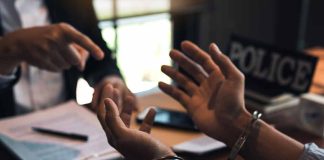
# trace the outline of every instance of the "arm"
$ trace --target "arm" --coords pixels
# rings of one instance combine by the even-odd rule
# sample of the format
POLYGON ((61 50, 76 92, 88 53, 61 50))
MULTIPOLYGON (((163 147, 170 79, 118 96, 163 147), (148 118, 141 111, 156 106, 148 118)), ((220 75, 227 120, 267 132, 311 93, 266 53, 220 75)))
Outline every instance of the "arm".
MULTIPOLYGON (((89 58, 86 67, 84 71, 84 77, 95 90, 93 97, 92 104, 94 110, 98 104, 101 103, 103 104, 104 99, 100 99, 102 92, 103 94, 103 89, 107 84, 111 84, 114 88, 118 90, 118 94, 120 94, 121 100, 117 104, 118 106, 122 106, 127 96, 132 96, 136 100, 134 95, 128 88, 123 79, 117 64, 116 60, 113 56, 111 50, 106 46, 108 46, 102 36, 101 30, 98 26, 98 20, 95 14, 94 8, 91 0, 82 0, 76 12, 82 13, 86 21, 81 21, 86 23, 78 22, 81 24, 82 32, 89 36, 89 38, 93 40, 105 53, 105 57, 100 61, 96 61, 92 58, 89 58)), ((135 103, 133 108, 137 109, 137 103, 135 103)))
MULTIPOLYGON (((298 160, 303 151, 303 145, 295 140, 285 135, 278 131, 274 128, 263 121, 259 121, 256 128, 254 128, 247 141, 241 150, 240 154, 246 159, 261 159, 265 160, 270 159, 268 160, 275 159, 281 160, 294 159, 298 160)), ((227 133, 228 137, 225 138, 228 140, 224 140, 229 147, 233 146, 235 142, 248 124, 251 116, 247 114, 245 118, 242 117, 237 120, 239 121, 234 122, 232 129, 229 129, 230 132, 227 133)))
MULTIPOLYGON (((182 49, 188 57, 179 51, 175 50, 171 51, 170 56, 175 62, 194 78, 198 85, 189 78, 172 67, 163 66, 162 71, 185 89, 181 90, 176 87, 163 83, 158 84, 162 90, 177 100, 187 109, 188 113, 201 131, 214 138, 223 141, 231 148, 245 128, 250 122, 251 118, 251 114, 246 111, 244 100, 244 76, 234 65, 227 56, 221 53, 216 44, 211 44, 209 52, 205 52, 191 42, 183 42, 182 49)), ((244 158, 251 159, 283 159, 298 159, 302 153, 303 149, 303 145, 274 129, 263 121, 259 121, 257 127, 253 129, 246 143, 240 153, 244 158)))
POLYGON ((36 27, 18 30, 5 35, 0 41, 0 74, 8 74, 22 62, 27 62, 28 64, 36 66, 40 68, 55 72, 70 68, 72 66, 76 66, 82 71, 84 67, 88 52, 97 59, 102 59, 104 55, 99 47, 93 43, 90 39, 69 25, 64 23, 54 25, 50 25, 41 27, 36 27), (83 52, 79 52, 79 50, 83 50, 83 52))

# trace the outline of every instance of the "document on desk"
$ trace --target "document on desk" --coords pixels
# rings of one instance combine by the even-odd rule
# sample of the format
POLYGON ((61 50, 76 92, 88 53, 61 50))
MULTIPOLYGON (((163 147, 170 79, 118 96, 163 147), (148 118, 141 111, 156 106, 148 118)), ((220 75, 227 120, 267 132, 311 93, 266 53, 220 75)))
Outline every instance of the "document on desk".
POLYGON ((227 146, 223 143, 219 141, 209 137, 205 135, 204 135, 197 138, 181 143, 174 146, 171 148, 176 152, 183 152, 195 154, 200 155, 216 150, 222 149, 226 147, 227 146))
POLYGON ((32 160, 51 160, 76 159, 80 160, 85 159, 108 159, 120 157, 120 154, 108 144, 105 134, 101 127, 96 115, 87 110, 86 108, 82 107, 71 101, 59 106, 44 110, 21 116, 5 119, 0 121, 0 141, 11 150, 15 155, 21 159, 32 160), (83 134, 88 136, 88 141, 73 140, 73 139, 50 135, 33 131, 31 127, 37 127, 71 133, 83 134))

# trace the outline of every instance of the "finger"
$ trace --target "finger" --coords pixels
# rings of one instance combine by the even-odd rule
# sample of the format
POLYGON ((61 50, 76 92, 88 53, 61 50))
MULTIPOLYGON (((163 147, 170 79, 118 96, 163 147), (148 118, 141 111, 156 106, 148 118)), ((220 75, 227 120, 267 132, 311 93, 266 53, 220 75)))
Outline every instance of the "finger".
POLYGON ((130 96, 127 96, 125 99, 124 105, 121 113, 120 116, 122 120, 126 126, 127 127, 129 128, 130 126, 130 122, 132 113, 134 106, 135 101, 134 97, 130 96))
POLYGON ((120 102, 122 101, 121 98, 122 100, 121 93, 118 89, 114 88, 113 91, 112 100, 113 98, 113 100, 116 104, 118 108, 119 113, 121 113, 121 111, 123 107, 122 103, 120 102))
POLYGON ((53 72, 59 72, 63 69, 61 69, 54 64, 49 57, 47 57, 42 59, 41 59, 38 67, 39 67, 48 71, 53 72))
POLYGON ((185 89, 186 92, 191 96, 196 92, 198 91, 198 88, 194 82, 188 78, 178 71, 173 68, 169 66, 165 66, 165 65, 161 67, 162 72, 164 73, 172 79, 174 80, 185 89))
POLYGON ((190 97, 184 92, 176 87, 169 85, 163 82, 159 82, 158 86, 159 86, 160 89, 164 92, 169 95, 177 101, 181 103, 183 106, 184 107, 187 109, 191 109, 189 108, 188 108, 190 103, 190 97))
POLYGON ((82 66, 81 66, 83 62, 82 63, 81 55, 79 51, 73 44, 69 44, 68 47, 69 51, 70 50, 69 54, 66 55, 68 59, 69 59, 73 62, 70 62, 74 64, 73 65, 77 67, 77 69, 81 71, 82 70, 82 66))
POLYGON ((80 52, 81 60, 82 64, 81 62, 81 68, 80 66, 81 70, 81 71, 85 71, 84 70, 86 66, 87 61, 89 56, 89 52, 85 50, 84 50, 80 52))
POLYGON ((112 137, 112 134, 106 123, 105 119, 106 115, 106 110, 104 104, 103 106, 99 106, 97 110, 97 116, 101 125, 105 132, 107 136, 107 137, 109 141, 112 137))
POLYGON ((61 40, 58 45, 60 55, 69 65, 73 66, 77 66, 81 64, 81 56, 77 51, 72 45, 72 44, 64 40, 63 41, 61 40))
POLYGON ((121 119, 119 115, 118 109, 116 105, 113 101, 112 99, 108 98, 104 100, 105 105, 106 109, 106 114, 105 121, 108 127, 115 138, 117 138, 121 135, 124 130, 122 129, 126 127, 122 120, 121 119))
POLYGON ((212 61, 211 57, 204 51, 201 49, 196 45, 189 41, 183 41, 181 45, 183 51, 195 62, 196 62, 203 67, 204 70, 209 74, 215 70, 215 68, 217 68, 216 64, 212 61))
POLYGON ((104 56, 104 54, 102 50, 89 38, 71 26, 66 24, 60 24, 63 29, 65 36, 70 42, 74 42, 85 49, 88 50, 93 57, 99 60, 103 58, 104 56))
POLYGON ((67 60, 66 61, 62 55, 63 51, 60 44, 56 41, 52 40, 50 40, 49 46, 51 53, 52 54, 49 54, 52 60, 52 64, 53 63, 58 67, 62 69, 68 69, 72 66, 71 65, 67 60))
POLYGON ((72 45, 77 51, 80 56, 81 60, 81 61, 80 65, 77 66, 80 71, 83 71, 85 67, 87 60, 89 56, 89 52, 80 46, 74 43, 72 45))
POLYGON ((132 97, 133 101, 134 102, 130 104, 132 104, 132 108, 134 111, 138 111, 139 107, 137 99, 133 93, 127 88, 126 89, 125 100, 123 101, 127 102, 127 97, 132 97))
POLYGON ((105 84, 107 85, 102 85, 104 86, 100 88, 102 88, 100 93, 97 94, 99 94, 98 105, 101 106, 99 107, 104 106, 104 100, 107 98, 111 98, 112 100, 113 96, 113 86, 110 84, 105 84))
POLYGON ((51 61, 52 63, 62 70, 69 69, 71 67, 70 63, 69 63, 63 58, 59 52, 54 52, 56 53, 53 53, 52 57, 53 57, 51 61))
POLYGON ((99 98, 101 95, 100 94, 102 91, 103 87, 97 86, 94 88, 94 94, 93 92, 92 100, 91 104, 93 109, 96 109, 97 108, 99 103, 100 103, 99 100, 100 102, 99 98))
POLYGON ((39 68, 47 70, 53 72, 57 72, 61 71, 61 69, 55 65, 52 61, 52 59, 51 55, 56 53, 52 53, 55 51, 49 51, 49 50, 48 46, 38 46, 40 47, 35 47, 36 52, 29 57, 28 56, 27 62, 39 68), (45 55, 39 53, 49 53, 45 55))
POLYGON ((139 130, 144 132, 149 133, 151 132, 151 129, 153 125, 156 112, 153 108, 150 108, 149 112, 147 114, 144 119, 142 124, 140 126, 139 130))
POLYGON ((212 43, 209 48, 210 51, 209 55, 210 54, 212 58, 219 67, 220 69, 223 73, 226 79, 238 79, 242 78, 242 74, 232 62, 226 55, 222 54, 222 53, 219 49, 216 44, 212 43))
POLYGON ((200 84, 201 82, 207 78, 207 76, 206 74, 199 66, 186 56, 180 52, 176 50, 172 50, 170 53, 170 57, 182 68, 192 77, 200 84))

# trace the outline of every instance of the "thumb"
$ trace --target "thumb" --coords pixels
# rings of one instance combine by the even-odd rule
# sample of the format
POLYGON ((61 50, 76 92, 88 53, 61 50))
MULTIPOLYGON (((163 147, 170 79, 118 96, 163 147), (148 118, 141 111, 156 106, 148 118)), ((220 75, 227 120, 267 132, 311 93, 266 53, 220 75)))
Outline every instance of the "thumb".
POLYGON ((106 111, 106 115, 105 120, 108 127, 111 131, 114 137, 115 136, 117 139, 119 135, 121 135, 122 132, 124 132, 124 128, 126 128, 125 124, 124 124, 119 115, 119 112, 117 107, 113 100, 109 98, 108 98, 104 100, 106 111))
POLYGON ((151 132, 151 129, 153 125, 156 113, 155 109, 154 108, 150 108, 149 111, 143 121, 143 122, 140 127, 139 130, 144 132, 149 133, 151 132))

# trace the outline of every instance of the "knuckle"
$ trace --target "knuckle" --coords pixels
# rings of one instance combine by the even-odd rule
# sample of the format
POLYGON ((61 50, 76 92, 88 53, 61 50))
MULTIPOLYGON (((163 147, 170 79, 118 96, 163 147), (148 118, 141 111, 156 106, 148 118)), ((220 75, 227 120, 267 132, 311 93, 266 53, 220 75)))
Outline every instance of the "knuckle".
POLYGON ((181 96, 180 93, 175 90, 172 90, 172 93, 176 99, 180 99, 181 96))
POLYGON ((245 75, 241 72, 239 70, 238 76, 240 81, 245 81, 245 75))
POLYGON ((209 63, 210 59, 210 58, 204 56, 203 58, 202 56, 200 60, 201 64, 205 65, 209 63))
POLYGON ((72 25, 62 22, 57 24, 56 24, 53 30, 52 31, 57 37, 61 37, 64 36, 64 32, 73 26, 70 26, 72 25))
POLYGON ((229 63, 232 63, 232 61, 228 56, 224 55, 223 56, 225 61, 229 63))
POLYGON ((58 22, 57 27, 61 29, 65 29, 71 27, 71 25, 63 22, 60 23, 59 24, 58 22))

